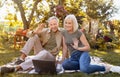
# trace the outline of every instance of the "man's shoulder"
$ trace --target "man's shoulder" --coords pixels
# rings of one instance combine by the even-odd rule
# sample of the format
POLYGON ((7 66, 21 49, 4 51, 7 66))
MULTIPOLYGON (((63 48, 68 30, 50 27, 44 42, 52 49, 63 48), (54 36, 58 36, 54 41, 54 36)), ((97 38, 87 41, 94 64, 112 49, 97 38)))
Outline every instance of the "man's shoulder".
POLYGON ((60 28, 61 35, 62 34, 63 34, 67 31, 63 28, 60 28))
MULTIPOLYGON (((44 33, 44 32, 48 32, 49 34, 50 30, 49 28, 45 28, 41 31, 44 33)), ((61 32, 59 33, 64 33, 65 31, 65 29, 63 28, 59 28, 57 29, 61 32)))
POLYGON ((50 29, 48 28, 43 28, 42 32, 43 31, 48 31, 50 29))
POLYGON ((50 31, 50 29, 48 28, 44 28, 42 31, 42 33, 47 33, 45 32, 49 33, 50 31))
POLYGON ((66 30, 64 28, 60 28, 58 29, 62 32, 66 30))

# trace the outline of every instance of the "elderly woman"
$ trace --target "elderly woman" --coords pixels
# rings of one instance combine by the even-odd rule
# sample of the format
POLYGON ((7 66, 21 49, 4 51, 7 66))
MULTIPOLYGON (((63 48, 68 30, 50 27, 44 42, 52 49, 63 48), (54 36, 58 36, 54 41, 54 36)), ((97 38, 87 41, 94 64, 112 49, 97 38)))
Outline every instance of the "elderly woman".
POLYGON ((74 15, 70 14, 69 16, 68 14, 64 20, 64 29, 65 29, 62 33, 64 37, 64 39, 66 46, 65 44, 66 48, 65 46, 66 50, 65 48, 66 52, 68 50, 70 53, 70 58, 66 59, 62 64, 63 68, 66 70, 80 70, 81 72, 88 73, 88 74, 93 73, 99 71, 107 71, 108 69, 109 68, 105 66, 91 65, 90 62, 90 56, 88 50, 89 52, 90 48, 88 41, 86 39, 85 35, 79 30, 78 29, 78 23, 76 17, 74 15))

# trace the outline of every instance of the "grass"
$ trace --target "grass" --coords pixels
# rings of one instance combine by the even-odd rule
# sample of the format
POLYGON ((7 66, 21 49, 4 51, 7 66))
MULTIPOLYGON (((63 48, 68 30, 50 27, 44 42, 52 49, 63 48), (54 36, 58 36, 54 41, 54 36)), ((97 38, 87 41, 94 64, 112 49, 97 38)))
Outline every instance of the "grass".
MULTIPOLYGON (((120 74, 115 73, 101 74, 96 74, 98 75, 92 74, 88 74, 90 75, 83 73, 72 73, 66 74, 56 75, 52 76, 54 75, 37 75, 23 74, 13 73, 9 73, 11 74, 7 74, 0 76, 1 77, 119 77, 120 75, 120 74)), ((104 59, 102 60, 111 64, 120 66, 120 59, 119 61, 120 57, 120 50, 118 49, 114 49, 116 50, 101 51, 95 50, 91 50, 90 54, 96 56, 98 56, 104 59)), ((18 48, 17 50, 10 48, 12 49, 6 48, 0 48, 0 65, 6 64, 7 63, 11 61, 12 60, 13 60, 20 55, 18 48)))

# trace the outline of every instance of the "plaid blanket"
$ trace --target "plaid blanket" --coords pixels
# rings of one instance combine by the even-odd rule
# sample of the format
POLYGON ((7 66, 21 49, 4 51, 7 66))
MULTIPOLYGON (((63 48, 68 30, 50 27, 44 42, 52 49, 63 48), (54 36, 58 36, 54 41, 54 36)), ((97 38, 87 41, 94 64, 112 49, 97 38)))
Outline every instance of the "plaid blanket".
MULTIPOLYGON (((102 58, 94 56, 91 56, 91 63, 89 63, 95 65, 93 64, 98 65, 104 66, 103 65, 108 64, 108 63, 102 61, 102 58)), ((64 70, 61 64, 57 64, 56 69, 58 73, 56 74, 69 73, 80 72, 80 70, 64 70)), ((109 65, 111 65, 110 73, 111 72, 120 74, 120 66, 117 66, 109 64, 109 65)), ((31 69, 24 71, 25 70, 19 71, 16 72, 18 73, 24 73, 33 74, 37 74, 39 73, 35 72, 34 66, 32 66, 31 69)), ((16 67, 16 65, 14 65, 14 61, 11 62, 4 65, 2 66, 12 67, 16 67)), ((25 59, 28 59, 32 57, 33 56, 29 56, 25 59)), ((100 72, 98 73, 104 74, 104 72, 100 72)))

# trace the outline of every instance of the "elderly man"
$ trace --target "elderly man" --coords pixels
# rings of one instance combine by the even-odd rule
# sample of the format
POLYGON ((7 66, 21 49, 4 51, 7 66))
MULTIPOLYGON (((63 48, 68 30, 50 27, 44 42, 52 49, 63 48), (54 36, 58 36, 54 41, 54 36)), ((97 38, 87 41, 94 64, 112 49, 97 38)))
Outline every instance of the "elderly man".
POLYGON ((49 18, 48 21, 48 28, 44 28, 45 24, 43 24, 37 25, 39 26, 35 29, 37 30, 31 31, 26 35, 29 37, 30 37, 23 48, 21 50, 22 53, 19 59, 15 63, 17 66, 13 68, 12 66, 12 68, 8 67, 1 67, 0 72, 3 73, 7 73, 14 72, 16 70, 21 70, 19 69, 26 70, 31 67, 33 66, 32 60, 34 59, 35 60, 55 60, 56 58, 56 56, 59 52, 61 46, 63 46, 63 51, 62 60, 64 60, 65 56, 64 54, 67 52, 64 52, 65 46, 63 45, 65 45, 63 41, 63 37, 58 27, 59 27, 59 21, 57 17, 53 16, 49 18), (34 53, 35 53, 34 57, 33 57, 29 59, 25 60, 26 57, 29 53, 34 46, 34 53))

